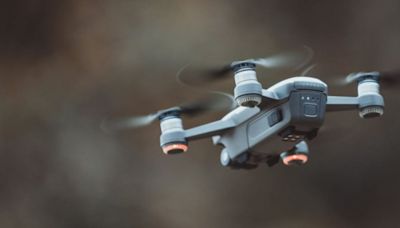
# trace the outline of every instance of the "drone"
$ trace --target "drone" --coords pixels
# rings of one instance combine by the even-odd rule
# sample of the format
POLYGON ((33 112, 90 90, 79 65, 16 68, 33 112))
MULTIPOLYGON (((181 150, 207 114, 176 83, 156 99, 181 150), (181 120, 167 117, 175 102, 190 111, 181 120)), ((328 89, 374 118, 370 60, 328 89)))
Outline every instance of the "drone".
POLYGON ((220 165, 237 169, 252 169, 257 167, 261 164, 272 166, 281 162, 286 166, 307 164, 310 154, 308 145, 317 135, 319 130, 324 123, 325 113, 352 110, 358 111, 361 118, 369 119, 382 116, 384 111, 384 99, 380 92, 380 83, 392 80, 389 76, 379 72, 359 72, 350 74, 342 80, 344 84, 356 83, 358 96, 333 96, 328 93, 328 85, 317 77, 299 76, 288 78, 273 85, 268 88, 264 88, 257 78, 256 67, 262 67, 267 68, 298 65, 304 65, 304 61, 299 61, 298 56, 288 55, 279 55, 265 58, 240 60, 232 62, 216 69, 197 69, 191 70, 187 67, 180 71, 178 75, 181 80, 186 79, 190 81, 194 78, 208 81, 216 79, 232 77, 235 83, 234 94, 230 99, 225 99, 225 104, 221 99, 224 95, 218 94, 211 99, 161 110, 153 114, 109 122, 103 125, 104 128, 115 130, 143 126, 159 120, 161 129, 160 144, 163 152, 168 155, 184 153, 189 149, 189 141, 207 138, 211 138, 214 144, 222 146, 220 157, 220 165), (211 109, 217 109, 223 107, 229 107, 229 112, 218 120, 188 129, 183 129, 182 116, 195 116, 211 109))

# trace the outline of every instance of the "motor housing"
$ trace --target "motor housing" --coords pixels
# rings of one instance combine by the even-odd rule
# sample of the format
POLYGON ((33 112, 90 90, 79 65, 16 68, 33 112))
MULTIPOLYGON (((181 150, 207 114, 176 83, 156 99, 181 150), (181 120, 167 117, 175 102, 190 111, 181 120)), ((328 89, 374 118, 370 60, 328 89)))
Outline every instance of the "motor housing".
POLYGON ((360 117, 365 118, 370 118, 379 117, 383 115, 384 111, 384 100, 380 92, 379 78, 380 76, 379 72, 372 72, 366 73, 362 72, 357 74, 354 76, 358 83, 358 88, 359 112, 360 117))
POLYGON ((173 154, 179 154, 188 151, 188 146, 187 142, 185 138, 185 133, 183 128, 182 121, 180 117, 178 112, 170 112, 160 116, 160 124, 161 130, 160 141, 160 145, 164 153, 168 155, 173 154))
POLYGON ((233 65, 234 74, 235 80, 236 85, 234 91, 235 99, 239 106, 253 107, 257 106, 261 103, 262 99, 262 85, 258 82, 255 69, 256 65, 252 63, 243 62, 241 63, 237 63, 233 65))

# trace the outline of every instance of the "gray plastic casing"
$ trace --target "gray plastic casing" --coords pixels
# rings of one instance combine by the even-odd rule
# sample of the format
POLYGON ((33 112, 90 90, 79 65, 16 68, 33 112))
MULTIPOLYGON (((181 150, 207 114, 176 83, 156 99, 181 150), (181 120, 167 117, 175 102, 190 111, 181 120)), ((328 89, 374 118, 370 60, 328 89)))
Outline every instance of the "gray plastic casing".
MULTIPOLYGON (((383 97, 379 93, 379 88, 374 84, 359 86, 359 97, 335 96, 328 96, 328 88, 326 84, 318 79, 310 77, 294 77, 282 81, 268 88, 261 91, 262 101, 257 107, 237 107, 219 120, 185 130, 176 128, 172 131, 164 131, 160 138, 160 144, 164 145, 175 141, 186 142, 211 136, 214 143, 223 146, 221 161, 222 165, 228 165, 227 159, 245 161, 248 156, 242 155, 249 155, 250 157, 247 162, 253 162, 258 163, 265 162, 268 155, 278 155, 301 142, 305 143, 315 137, 325 118, 325 112, 353 110, 359 110, 365 107, 378 105, 383 107, 384 103, 383 97)), ((243 89, 244 93, 249 90, 243 89)))

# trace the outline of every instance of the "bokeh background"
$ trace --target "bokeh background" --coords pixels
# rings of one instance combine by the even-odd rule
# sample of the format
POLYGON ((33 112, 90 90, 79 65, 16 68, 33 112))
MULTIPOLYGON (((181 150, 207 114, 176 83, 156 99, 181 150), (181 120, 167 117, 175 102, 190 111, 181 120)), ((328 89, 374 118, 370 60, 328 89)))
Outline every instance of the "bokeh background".
MULTIPOLYGON (((400 223, 399 140, 399 88, 385 87, 386 112, 382 119, 361 120, 356 112, 328 114, 325 127, 311 145, 312 158, 306 167, 294 168, 261 166, 254 171, 232 170, 219 165, 220 148, 212 146, 211 139, 191 143, 190 152, 179 156, 164 156, 159 147, 159 126, 155 123, 149 127, 110 135, 101 131, 99 126, 103 118, 143 114, 203 96, 198 90, 185 87, 175 82, 175 74, 184 64, 211 59, 239 59, 264 56, 307 45, 315 51, 314 62, 318 65, 310 74, 328 81, 351 72, 361 70, 391 70, 399 67, 400 39, 400 2, 396 0, 332 1, 307 0, 303 1, 241 1, 235 0, 171 1, 3 0, 0 9, 0 227, 278 227, 395 227, 400 223)), ((264 71, 261 80, 265 87, 297 73, 292 71, 264 71)), ((189 127, 222 117, 223 113, 212 113, 200 118, 185 120, 185 126, 189 127)), ((340 95, 356 95, 356 87, 331 88, 329 92, 340 95)), ((211 87, 231 93, 233 82, 228 80, 211 87)))

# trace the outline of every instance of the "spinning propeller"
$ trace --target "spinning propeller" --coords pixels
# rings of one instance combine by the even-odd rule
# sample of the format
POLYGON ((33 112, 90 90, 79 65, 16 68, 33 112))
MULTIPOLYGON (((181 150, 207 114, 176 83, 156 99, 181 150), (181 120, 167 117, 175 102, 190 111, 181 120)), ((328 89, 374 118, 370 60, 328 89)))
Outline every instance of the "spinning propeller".
MULTIPOLYGON (((367 73, 370 75, 371 79, 375 79, 381 85, 386 87, 390 87, 397 86, 400 82, 400 70, 396 71, 372 72, 367 73)), ((360 74, 366 74, 363 72, 359 72, 357 73, 352 73, 333 82, 334 85, 341 86, 345 86, 359 81, 359 78, 360 74)))
POLYGON ((211 92, 210 91, 211 95, 197 101, 189 103, 184 103, 184 104, 166 109, 160 110, 154 113, 142 116, 137 116, 122 118, 111 120, 104 120, 101 125, 101 127, 104 131, 109 133, 129 129, 136 128, 148 125, 152 123, 157 120, 161 120, 168 116, 172 114, 176 116, 184 115, 194 117, 205 112, 212 111, 216 111, 229 110, 235 107, 233 96, 226 93, 220 92, 211 92))
POLYGON ((305 46, 299 50, 287 52, 263 58, 246 59, 244 60, 234 61, 227 64, 222 64, 222 66, 201 66, 187 65, 180 70, 177 74, 177 80, 182 84, 197 86, 231 77, 236 67, 241 64, 253 64, 253 65, 269 69, 292 69, 297 70, 302 68, 307 65, 313 56, 313 52, 311 48, 305 46))

